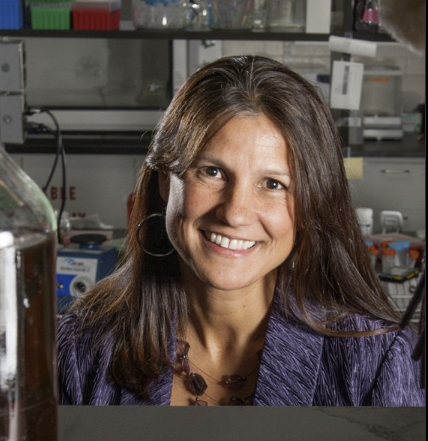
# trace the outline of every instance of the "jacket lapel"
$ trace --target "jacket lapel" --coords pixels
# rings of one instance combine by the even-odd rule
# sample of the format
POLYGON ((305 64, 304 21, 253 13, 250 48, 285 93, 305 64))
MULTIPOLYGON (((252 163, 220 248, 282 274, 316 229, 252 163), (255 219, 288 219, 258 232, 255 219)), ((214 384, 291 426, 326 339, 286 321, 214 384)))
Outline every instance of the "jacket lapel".
POLYGON ((278 290, 274 297, 268 325, 254 398, 254 405, 285 406, 311 406, 317 381, 323 342, 323 336, 304 325, 300 324, 290 317, 286 317, 282 303, 282 295, 278 290))

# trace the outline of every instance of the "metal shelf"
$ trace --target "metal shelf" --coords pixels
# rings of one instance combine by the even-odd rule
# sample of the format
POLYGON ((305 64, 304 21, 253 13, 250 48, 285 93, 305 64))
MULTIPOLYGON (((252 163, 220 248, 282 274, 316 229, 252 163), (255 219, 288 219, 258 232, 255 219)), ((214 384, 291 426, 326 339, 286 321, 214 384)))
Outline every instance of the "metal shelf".
POLYGON ((193 31, 166 29, 159 30, 155 29, 109 30, 111 31, 87 30, 42 30, 23 29, 19 30, 0 30, 0 37, 21 38, 99 38, 122 39, 157 39, 178 40, 182 39, 187 40, 255 40, 288 41, 328 41, 329 34, 288 33, 281 32, 240 30, 223 30, 193 31))
MULTIPOLYGON (((142 134, 142 132, 65 132, 61 133, 66 154, 117 154, 121 155, 134 154, 146 154, 153 132, 147 131, 142 134)), ((6 144, 5 148, 8 153, 25 154, 50 154, 55 153, 57 148, 56 141, 53 136, 45 134, 28 134, 24 144, 6 144)))
MULTIPOLYGON (((137 154, 145 154, 151 141, 152 131, 138 132, 125 132, 63 132, 62 136, 65 150, 67 154, 116 154, 120 155, 137 154)), ((357 147, 351 147, 350 153, 352 157, 406 157, 425 158, 425 142, 424 138, 415 134, 406 133, 402 140, 387 140, 381 141, 365 140, 364 145, 357 147)), ((53 136, 44 134, 28 134, 24 144, 5 144, 7 153, 26 154, 50 154, 55 153, 57 146, 53 136)))

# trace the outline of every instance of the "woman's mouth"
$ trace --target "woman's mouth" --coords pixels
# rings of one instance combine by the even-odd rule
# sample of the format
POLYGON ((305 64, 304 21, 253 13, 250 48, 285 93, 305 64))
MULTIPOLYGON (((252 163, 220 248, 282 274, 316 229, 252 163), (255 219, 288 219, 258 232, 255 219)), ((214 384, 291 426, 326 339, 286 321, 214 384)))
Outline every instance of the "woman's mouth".
POLYGON ((205 236, 209 241, 218 245, 225 249, 236 250, 246 250, 253 247, 256 243, 255 241, 251 241, 238 239, 229 238, 216 233, 204 232, 205 236))

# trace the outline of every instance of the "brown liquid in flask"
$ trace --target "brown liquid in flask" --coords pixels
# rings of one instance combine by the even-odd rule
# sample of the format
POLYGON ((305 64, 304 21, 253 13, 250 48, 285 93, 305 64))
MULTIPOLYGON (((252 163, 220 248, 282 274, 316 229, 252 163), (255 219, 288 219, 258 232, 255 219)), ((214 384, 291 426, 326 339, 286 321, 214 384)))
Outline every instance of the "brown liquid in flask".
POLYGON ((56 224, 51 206, 37 185, 28 178, 3 151, 0 145, 0 441, 57 441, 56 306, 55 270, 56 248, 56 224))

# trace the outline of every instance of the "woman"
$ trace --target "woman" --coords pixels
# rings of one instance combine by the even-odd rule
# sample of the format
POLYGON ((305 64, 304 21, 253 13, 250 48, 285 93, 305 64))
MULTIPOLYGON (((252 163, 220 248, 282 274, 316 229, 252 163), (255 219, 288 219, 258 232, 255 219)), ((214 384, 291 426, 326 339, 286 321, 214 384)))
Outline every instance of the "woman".
POLYGON ((410 358, 415 339, 411 329, 399 330, 399 322, 368 260, 348 190, 342 162, 341 147, 330 112, 317 91, 302 78, 279 63, 263 57, 246 56, 223 58, 202 68, 191 77, 174 98, 156 132, 139 177, 127 241, 127 254, 120 268, 111 277, 104 279, 78 300, 59 326, 60 403, 65 404, 223 405, 422 406, 425 398, 418 385, 419 366, 410 358))

